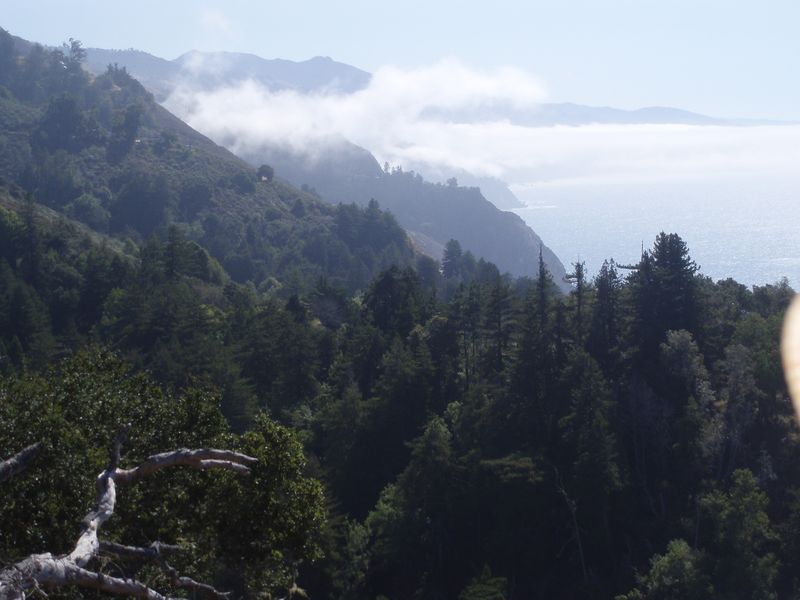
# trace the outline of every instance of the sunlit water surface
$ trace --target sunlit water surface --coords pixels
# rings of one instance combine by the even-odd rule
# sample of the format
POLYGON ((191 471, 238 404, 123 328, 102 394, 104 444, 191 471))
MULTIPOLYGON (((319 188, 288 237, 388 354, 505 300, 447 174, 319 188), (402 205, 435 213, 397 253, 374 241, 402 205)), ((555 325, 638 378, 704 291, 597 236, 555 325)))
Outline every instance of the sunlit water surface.
POLYGON ((612 258, 621 264, 637 262, 642 246, 649 248, 660 231, 677 233, 687 242, 691 255, 703 273, 716 280, 731 277, 749 286, 776 282, 785 276, 796 290, 800 285, 800 175, 777 177, 732 177, 708 181, 656 182, 629 184, 577 184, 558 186, 543 185, 519 187, 514 191, 528 207, 515 210, 541 237, 567 267, 577 260, 585 261, 589 274, 596 274, 604 259, 612 258))

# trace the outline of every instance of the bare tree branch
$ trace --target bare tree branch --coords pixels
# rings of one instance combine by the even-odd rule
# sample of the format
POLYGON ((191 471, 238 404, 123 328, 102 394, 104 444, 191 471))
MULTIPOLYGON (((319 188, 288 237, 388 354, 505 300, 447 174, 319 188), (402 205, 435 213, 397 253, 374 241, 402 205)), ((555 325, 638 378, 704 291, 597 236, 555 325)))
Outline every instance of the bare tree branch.
POLYGON ((138 547, 128 546, 112 542, 100 541, 100 552, 113 554, 121 558, 130 558, 138 560, 150 560, 155 561, 169 578, 172 585, 177 588, 189 589, 196 592, 200 592, 218 598, 228 598, 230 594, 221 592, 209 585, 198 582, 188 577, 182 576, 166 560, 166 555, 182 550, 180 546, 171 545, 155 542, 146 547, 138 547))
POLYGON ((187 589, 218 598, 222 600, 229 598, 231 592, 220 592, 210 585, 198 582, 188 577, 179 575, 176 569, 169 565, 163 558, 161 564, 162 569, 170 579, 172 585, 178 588, 187 589))
MULTIPOLYGON (((112 517, 115 509, 117 485, 130 485, 167 467, 184 466, 199 469, 226 469, 241 475, 249 475, 249 466, 258 462, 255 458, 228 450, 212 449, 180 449, 151 456, 138 466, 130 469, 119 469, 121 450, 130 425, 122 428, 114 440, 109 467, 97 476, 97 503, 95 509, 84 518, 83 529, 72 552, 66 555, 54 557, 50 554, 32 555, 10 567, 0 571, 0 600, 24 600, 26 591, 37 588, 39 584, 55 587, 70 585, 154 600, 166 600, 165 596, 137 581, 117 578, 86 570, 85 566, 102 551, 126 557, 156 560, 175 587, 198 591, 220 598, 228 597, 210 586, 179 575, 177 571, 167 563, 164 554, 177 551, 178 547, 155 542, 146 548, 128 546, 99 540, 99 532, 103 524, 112 517)), ((13 461, 33 446, 8 460, 13 461)))
POLYGON ((255 464, 257 459, 229 450, 205 449, 190 450, 185 448, 150 456, 141 464, 134 468, 126 470, 117 469, 114 478, 119 485, 128 485, 165 468, 176 466, 187 466, 197 469, 207 469, 218 468, 227 469, 243 475, 249 474, 249 465, 255 464))
POLYGON ((118 578, 87 570, 77 565, 67 557, 54 557, 49 554, 31 556, 0 573, 0 600, 24 600, 26 590, 42 585, 56 587, 72 585, 83 588, 94 589, 120 595, 125 595, 154 600, 169 600, 164 595, 135 580, 118 578))
POLYGON ((38 453, 41 446, 40 441, 30 445, 5 461, 0 462, 0 483, 24 470, 38 453))
POLYGON ((184 549, 179 546, 166 544, 159 542, 154 542, 146 547, 140 547, 130 546, 108 541, 100 540, 100 552, 117 556, 121 558, 131 558, 141 560, 152 560, 157 559, 159 555, 165 555, 179 552, 184 549))

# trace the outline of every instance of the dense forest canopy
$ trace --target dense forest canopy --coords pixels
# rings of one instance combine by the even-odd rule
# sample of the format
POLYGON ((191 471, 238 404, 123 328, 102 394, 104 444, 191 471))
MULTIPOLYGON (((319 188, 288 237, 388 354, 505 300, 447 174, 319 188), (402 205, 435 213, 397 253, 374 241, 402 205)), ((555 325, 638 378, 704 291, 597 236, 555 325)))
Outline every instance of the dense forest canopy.
MULTIPOLYGON (((7 458, 35 441, 43 446, 28 469, 0 486, 0 558, 5 564, 34 552, 66 552, 94 495, 92 480, 107 462, 109 441, 120 423, 133 423, 124 461, 133 464, 156 451, 207 445, 235 448, 259 458, 258 476, 247 482, 195 472, 170 473, 171 494, 160 495, 157 481, 127 490, 109 530, 116 540, 194 544, 175 561, 183 572, 244 598, 278 596, 295 582, 313 598, 457 598, 463 600, 527 598, 791 598, 797 594, 800 538, 800 441, 780 368, 778 341, 781 319, 793 292, 785 281, 752 288, 703 276, 679 235, 662 233, 634 266, 607 262, 592 280, 580 262, 571 266, 569 293, 561 293, 540 257, 537 278, 514 279, 450 241, 441 264, 414 254, 399 226, 378 205, 330 207, 278 180, 280 173, 254 170, 169 117, 125 71, 113 67, 93 80, 80 69, 80 43, 57 50, 20 46, 0 30, 0 455, 7 458)), ((99 569, 164 584, 147 566, 106 563, 99 569)))

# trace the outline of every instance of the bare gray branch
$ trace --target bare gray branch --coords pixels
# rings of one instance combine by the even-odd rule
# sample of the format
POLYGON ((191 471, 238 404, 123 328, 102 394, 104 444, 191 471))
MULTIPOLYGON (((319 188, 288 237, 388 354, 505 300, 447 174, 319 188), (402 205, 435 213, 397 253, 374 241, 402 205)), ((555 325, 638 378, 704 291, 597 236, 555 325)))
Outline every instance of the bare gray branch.
MULTIPOLYGON (((42 585, 50 587, 74 586, 153 600, 168 600, 165 596, 138 581, 112 577, 85 569, 86 565, 102 551, 126 558, 155 560, 175 587, 203 593, 218 598, 227 598, 228 594, 220 592, 211 586, 180 575, 166 560, 165 555, 180 550, 179 547, 155 542, 148 547, 136 547, 99 540, 99 532, 103 524, 114 515, 117 486, 130 485, 163 469, 176 466, 187 466, 198 469, 227 469, 241 475, 249 475, 249 466, 258 462, 255 458, 229 450, 211 449, 181 449, 153 455, 136 467, 129 469, 119 469, 121 450, 129 425, 120 430, 113 443, 109 467, 97 476, 97 507, 84 518, 83 529, 72 552, 66 555, 54 557, 50 553, 34 555, 0 571, 0 600, 24 600, 26 592, 42 585)), ((38 444, 34 444, 0 465, 0 481, 18 472, 26 466, 38 449, 38 444)))
POLYGON ((5 461, 0 462, 0 483, 26 469, 30 463, 38 453, 41 446, 40 441, 30 445, 5 461))

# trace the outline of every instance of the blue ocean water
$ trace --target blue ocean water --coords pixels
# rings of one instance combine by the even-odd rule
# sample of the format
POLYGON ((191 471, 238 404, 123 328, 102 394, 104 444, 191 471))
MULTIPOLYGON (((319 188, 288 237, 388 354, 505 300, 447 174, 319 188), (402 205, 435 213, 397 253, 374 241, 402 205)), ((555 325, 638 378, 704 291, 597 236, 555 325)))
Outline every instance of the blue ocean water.
POLYGON ((643 246, 649 248, 660 231, 678 233, 687 243, 692 257, 700 267, 700 272, 716 280, 731 277, 747 285, 774 283, 785 277, 795 289, 800 289, 800 174, 796 176, 768 177, 730 177, 698 181, 548 186, 534 186, 517 189, 517 195, 528 207, 515 210, 541 237, 567 267, 577 260, 585 261, 589 274, 596 274, 604 259, 611 258, 622 264, 637 262, 643 246))

